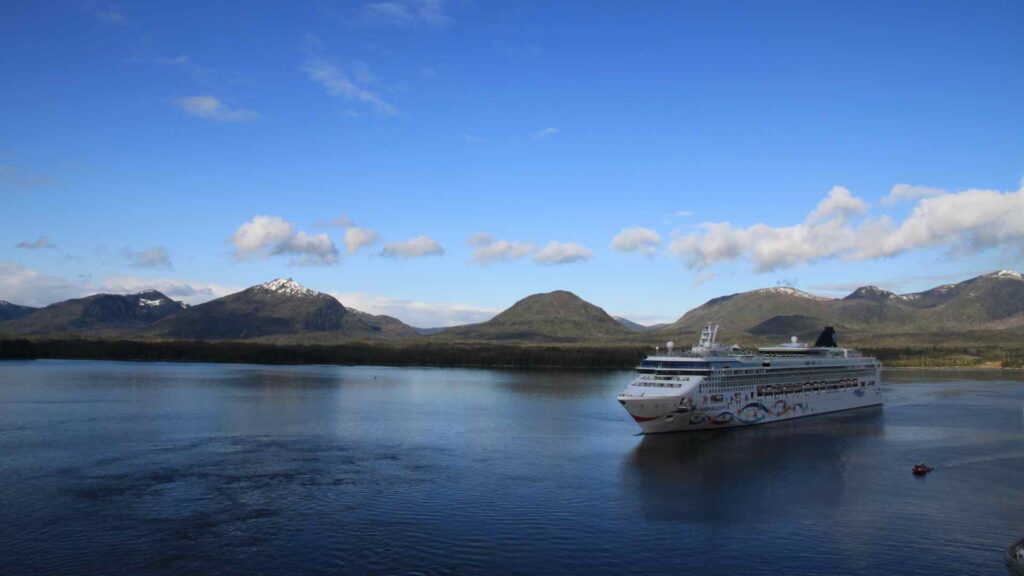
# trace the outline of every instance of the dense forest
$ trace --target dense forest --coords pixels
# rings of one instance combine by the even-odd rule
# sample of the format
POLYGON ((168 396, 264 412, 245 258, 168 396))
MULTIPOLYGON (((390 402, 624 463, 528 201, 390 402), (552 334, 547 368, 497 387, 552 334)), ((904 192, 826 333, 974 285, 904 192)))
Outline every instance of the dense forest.
MULTIPOLYGON (((318 345, 260 343, 231 341, 194 341, 90 339, 0 339, 0 359, 76 359, 273 364, 326 364, 351 365, 520 367, 559 367, 609 369, 629 369, 652 351, 649 346, 629 344, 543 344, 476 342, 387 342, 373 341, 318 345)), ((899 345, 865 348, 863 353, 877 357, 888 367, 965 367, 1024 368, 1024 342, 999 345, 972 346, 964 345, 899 345)))

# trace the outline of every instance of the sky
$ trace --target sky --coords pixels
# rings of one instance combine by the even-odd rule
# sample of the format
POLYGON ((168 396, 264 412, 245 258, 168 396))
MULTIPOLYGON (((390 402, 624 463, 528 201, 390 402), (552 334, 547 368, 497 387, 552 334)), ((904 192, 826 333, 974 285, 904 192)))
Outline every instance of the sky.
POLYGON ((907 293, 1001 269, 1024 269, 1024 2, 668 2, 411 0, 278 2, 48 2, 9 0, 0 7, 0 299, 36 306, 99 292, 132 292, 154 287, 193 305, 276 277, 290 277, 365 312, 390 314, 419 327, 481 321, 529 294, 565 288, 617 315, 647 324, 670 321, 713 297, 778 284, 837 298, 866 283, 907 293))

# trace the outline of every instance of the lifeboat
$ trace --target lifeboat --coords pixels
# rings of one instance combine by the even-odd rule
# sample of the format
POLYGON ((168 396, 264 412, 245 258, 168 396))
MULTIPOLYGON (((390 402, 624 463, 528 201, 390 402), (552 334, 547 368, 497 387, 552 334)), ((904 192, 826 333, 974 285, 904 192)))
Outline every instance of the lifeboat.
POLYGON ((913 466, 912 471, 914 475, 922 476, 927 474, 933 470, 933 468, 928 466, 923 463, 918 463, 913 466))

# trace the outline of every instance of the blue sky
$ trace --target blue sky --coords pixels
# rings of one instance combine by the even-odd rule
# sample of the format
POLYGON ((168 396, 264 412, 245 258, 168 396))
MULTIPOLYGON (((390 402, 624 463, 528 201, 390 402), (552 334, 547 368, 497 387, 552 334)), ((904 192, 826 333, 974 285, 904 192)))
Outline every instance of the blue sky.
POLYGON ((1024 5, 1018 2, 825 3, 449 2, 430 0, 289 3, 5 2, 0 9, 0 75, 0 299, 36 305, 90 293, 156 287, 194 303, 279 276, 289 276, 368 312, 389 313, 421 326, 483 319, 529 293, 567 288, 614 313, 648 323, 669 320, 717 295, 782 284, 833 297, 870 282, 904 293, 998 269, 1022 269, 1024 238, 1024 74, 1024 5))

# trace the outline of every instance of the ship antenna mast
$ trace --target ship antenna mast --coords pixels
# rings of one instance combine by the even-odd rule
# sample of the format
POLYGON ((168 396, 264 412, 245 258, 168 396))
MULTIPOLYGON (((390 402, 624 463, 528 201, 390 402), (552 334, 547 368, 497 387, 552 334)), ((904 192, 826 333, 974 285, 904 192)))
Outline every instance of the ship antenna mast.
POLYGON ((708 351, 714 346, 719 326, 711 322, 708 322, 702 332, 698 343, 697 348, 703 351, 708 351))

